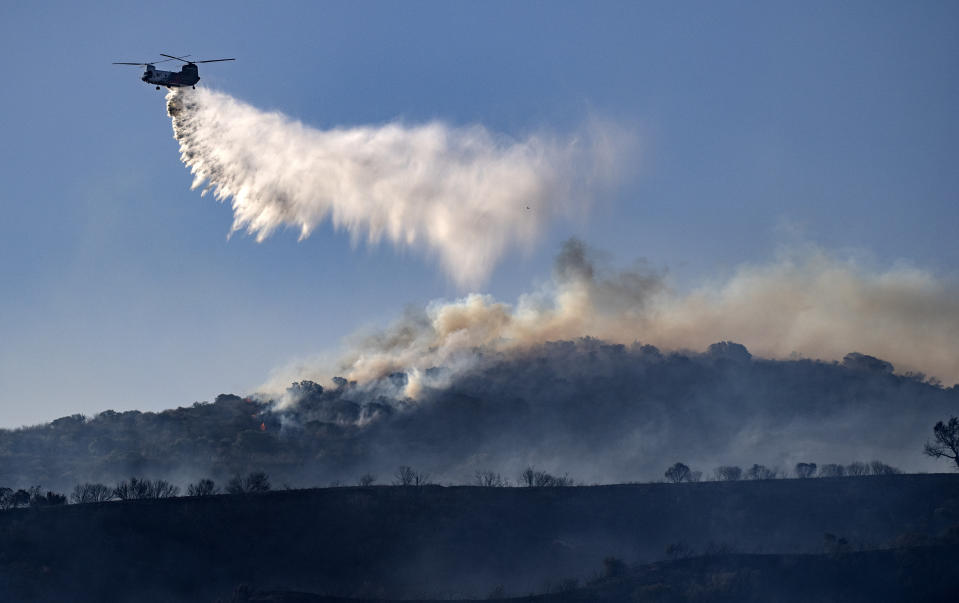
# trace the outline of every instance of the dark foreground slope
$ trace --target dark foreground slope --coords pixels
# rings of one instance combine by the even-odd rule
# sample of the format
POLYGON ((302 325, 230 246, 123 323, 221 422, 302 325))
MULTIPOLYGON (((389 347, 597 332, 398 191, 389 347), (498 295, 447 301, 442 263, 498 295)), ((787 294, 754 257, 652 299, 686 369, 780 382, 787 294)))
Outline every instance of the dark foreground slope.
POLYGON ((850 551, 936 535, 959 522, 959 475, 895 475, 849 478, 682 484, 660 484, 557 488, 398 487, 336 488, 251 495, 104 503, 16 510, 0 513, 0 601, 212 601, 242 583, 263 590, 295 590, 341 596, 386 598, 484 596, 501 584, 506 594, 541 593, 546 585, 594 574, 608 555, 632 563, 661 560, 668 545, 682 544, 679 550, 707 551, 719 545, 746 553, 789 553, 822 552, 825 532, 847 539, 850 551))
MULTIPOLYGON (((639 565, 613 576, 598 576, 582 584, 569 582, 556 585, 548 593, 495 599, 511 603, 718 603, 838 601, 849 603, 902 602, 953 603, 959 590, 959 546, 914 546, 883 550, 811 555, 748 555, 728 553, 639 565)), ((400 603, 381 599, 352 599, 289 591, 256 591, 242 585, 233 592, 230 603, 400 603)), ((405 603, 438 603, 434 600, 401 600, 405 603)), ((476 603, 480 600, 461 600, 465 603, 476 603)))

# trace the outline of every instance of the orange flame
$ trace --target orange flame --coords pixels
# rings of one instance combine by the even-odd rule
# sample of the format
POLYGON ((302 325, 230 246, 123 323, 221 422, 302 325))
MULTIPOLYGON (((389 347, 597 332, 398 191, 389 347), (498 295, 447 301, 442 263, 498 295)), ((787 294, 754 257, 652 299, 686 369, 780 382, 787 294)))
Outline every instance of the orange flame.
POLYGON ((261 431, 265 431, 266 429, 266 427, 265 422, 261 422, 260 429, 261 431))

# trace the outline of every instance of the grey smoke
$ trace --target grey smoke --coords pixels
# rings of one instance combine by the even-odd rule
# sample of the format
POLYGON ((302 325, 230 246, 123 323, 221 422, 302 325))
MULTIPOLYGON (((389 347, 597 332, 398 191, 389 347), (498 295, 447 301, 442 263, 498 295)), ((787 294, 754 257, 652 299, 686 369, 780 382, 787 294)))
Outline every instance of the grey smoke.
POLYGON ((715 341, 732 340, 745 344, 754 354, 766 358, 808 358, 837 361, 853 351, 889 360, 900 372, 922 372, 951 384, 959 381, 959 286, 921 269, 899 265, 883 270, 870 269, 857 262, 811 246, 785 253, 766 263, 741 266, 727 279, 702 285, 684 293, 674 290, 665 274, 640 263, 625 269, 613 268, 579 240, 569 240, 558 254, 551 283, 521 296, 513 305, 476 292, 452 301, 437 300, 420 311, 410 310, 388 329, 351 340, 336 363, 303 361, 277 369, 262 390, 279 395, 290 382, 308 379, 324 383, 336 373, 363 384, 397 371, 408 375, 406 394, 415 399, 426 384, 437 387, 492 353, 527 349, 551 341, 594 337, 628 346, 638 340, 666 350, 704 350, 715 341), (426 378, 426 370, 436 366, 445 368, 438 376, 426 378))

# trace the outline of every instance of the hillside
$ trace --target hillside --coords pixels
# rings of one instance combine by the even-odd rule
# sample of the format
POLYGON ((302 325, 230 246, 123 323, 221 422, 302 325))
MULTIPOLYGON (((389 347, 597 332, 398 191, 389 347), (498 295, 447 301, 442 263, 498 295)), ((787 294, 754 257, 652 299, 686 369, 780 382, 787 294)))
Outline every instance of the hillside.
POLYGON ((276 483, 310 488, 334 482, 353 483, 368 472, 386 482, 399 465, 411 465, 441 483, 469 483, 477 470, 491 470, 513 480, 529 465, 585 483, 661 480, 665 469, 679 460, 709 475, 716 466, 762 464, 790 471, 799 462, 846 464, 877 459, 910 472, 942 471, 942 463, 921 454, 935 422, 948 418, 959 406, 959 387, 944 388, 920 375, 898 375, 889 363, 853 352, 842 362, 754 359, 743 346, 723 341, 703 353, 666 353, 647 345, 624 346, 588 339, 554 342, 511 353, 489 353, 466 369, 444 377, 442 368, 411 398, 408 394, 411 376, 402 372, 364 385, 338 379, 325 387, 308 381, 293 384, 282 399, 220 395, 213 401, 160 412, 104 411, 92 417, 76 415, 29 428, 0 431, 0 486, 23 488, 35 485, 64 492, 85 481, 113 484, 131 476, 165 479, 181 486, 207 476, 222 484, 234 474, 265 470, 276 483))
POLYGON ((20 509, 0 513, 0 599, 44 601, 212 601, 244 583, 261 590, 298 591, 348 597, 411 598, 484 597, 500 585, 506 595, 525 595, 571 579, 585 580, 602 568, 604 557, 613 556, 631 564, 663 560, 667 546, 683 555, 721 550, 745 553, 822 553, 826 532, 846 539, 848 550, 869 549, 898 542, 921 543, 959 523, 959 475, 894 475, 867 477, 552 488, 403 487, 334 488, 237 495, 20 509))

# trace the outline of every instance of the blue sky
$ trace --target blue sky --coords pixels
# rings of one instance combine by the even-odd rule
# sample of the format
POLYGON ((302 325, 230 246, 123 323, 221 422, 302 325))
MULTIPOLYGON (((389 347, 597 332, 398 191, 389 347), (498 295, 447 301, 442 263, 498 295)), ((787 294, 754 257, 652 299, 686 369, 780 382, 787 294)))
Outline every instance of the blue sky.
POLYGON ((229 208, 188 189, 192 178, 180 162, 161 93, 140 82, 138 68, 109 65, 113 61, 149 61, 162 52, 205 58, 237 57, 236 63, 201 66, 202 83, 261 108, 277 110, 315 127, 439 119, 459 126, 475 123, 514 136, 544 129, 567 132, 597 115, 635 131, 641 151, 625 159, 627 174, 618 189, 596 204, 585 221, 557 221, 528 255, 511 256, 497 268, 484 290, 509 301, 545 277, 561 241, 575 235, 625 263, 642 256, 686 284, 729 271, 743 262, 764 262, 785 242, 797 238, 831 249, 860 249, 881 265, 903 260, 942 275, 955 276, 959 252, 955 233, 959 218, 959 116, 959 5, 953 2, 893 3, 880 2, 576 3, 186 3, 96 5, 6 2, 0 10, 0 49, 4 55, 0 158, 0 426, 14 426, 107 409, 160 409, 208 399, 223 391, 246 392, 265 380, 271 369, 297 357, 335 349, 343 336, 366 326, 386 323, 406 306, 461 293, 428 257, 384 245, 358 248, 327 225, 302 242, 293 231, 281 232, 259 245, 247 236, 226 237, 233 219, 229 208))

